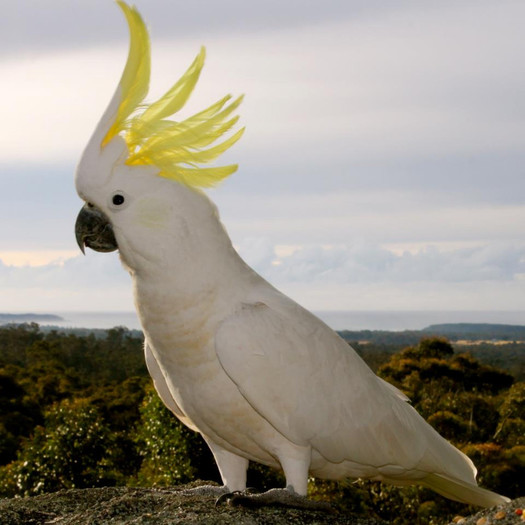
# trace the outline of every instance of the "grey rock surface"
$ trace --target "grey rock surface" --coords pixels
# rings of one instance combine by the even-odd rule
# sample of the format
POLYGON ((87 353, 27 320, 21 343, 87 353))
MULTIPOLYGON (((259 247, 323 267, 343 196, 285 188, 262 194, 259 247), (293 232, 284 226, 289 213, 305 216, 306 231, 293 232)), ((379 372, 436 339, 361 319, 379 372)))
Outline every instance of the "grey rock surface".
MULTIPOLYGON (((507 504, 498 506, 490 509, 485 509, 473 515, 466 517, 455 522, 459 525, 525 525, 525 519, 522 518, 523 515, 516 514, 516 509, 522 509, 525 513, 525 497, 520 497, 507 504)), ((448 525, 454 525, 454 522, 453 522, 448 525)))
POLYGON ((269 507, 250 509, 221 505, 215 508, 215 496, 184 494, 181 486, 172 490, 162 489, 142 489, 122 487, 74 489, 34 497, 0 500, 0 525, 139 525, 174 525, 178 524, 231 525, 284 525, 321 524, 328 523, 338 525, 385 525, 379 521, 317 511, 269 507))
MULTIPOLYGON (((215 506, 215 495, 188 494, 183 491, 196 485, 192 484, 171 489, 155 489, 120 487, 63 490, 55 493, 26 498, 0 499, 0 525, 147 525, 166 525, 189 524, 218 525, 316 525, 324 524, 345 525, 387 525, 378 520, 321 511, 270 507, 250 509, 225 505, 215 506)), ((485 509, 474 515, 461 518, 458 525, 525 525, 525 519, 515 513, 517 508, 525 509, 525 496, 507 504, 491 509, 485 509)))

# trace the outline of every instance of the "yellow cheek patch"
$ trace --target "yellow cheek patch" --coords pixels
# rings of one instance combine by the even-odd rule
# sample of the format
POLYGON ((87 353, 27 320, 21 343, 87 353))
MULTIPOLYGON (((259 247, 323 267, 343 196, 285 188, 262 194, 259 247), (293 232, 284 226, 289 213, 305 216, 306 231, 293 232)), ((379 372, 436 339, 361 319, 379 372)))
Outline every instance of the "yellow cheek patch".
POLYGON ((159 229, 164 227, 168 223, 170 215, 170 206, 165 202, 155 198, 145 198, 136 204, 136 219, 140 225, 144 226, 151 229, 159 229))

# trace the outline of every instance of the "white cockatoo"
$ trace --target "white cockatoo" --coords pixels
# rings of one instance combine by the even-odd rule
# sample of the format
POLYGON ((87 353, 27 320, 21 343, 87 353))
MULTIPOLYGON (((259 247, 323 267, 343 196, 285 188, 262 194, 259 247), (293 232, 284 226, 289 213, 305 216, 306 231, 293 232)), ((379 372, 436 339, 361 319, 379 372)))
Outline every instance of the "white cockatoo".
POLYGON ((148 105, 142 102, 149 88, 150 53, 148 32, 137 10, 119 1, 129 26, 131 38, 129 56, 118 87, 81 157, 76 176, 76 189, 85 203, 76 221, 76 235, 79 246, 105 252, 119 249, 122 264, 131 275, 137 312, 145 335, 145 359, 158 393, 168 408, 186 425, 202 435, 214 454, 226 491, 244 491, 249 460, 283 470, 287 488, 272 491, 276 497, 306 498, 308 476, 330 479, 365 478, 402 485, 417 483, 455 500, 489 507, 508 500, 476 485, 474 464, 423 420, 401 392, 376 376, 346 342, 324 323, 270 285, 239 257, 219 219, 217 209, 202 191, 234 172, 238 166, 203 167, 235 143, 243 133, 242 129, 219 141, 236 125, 238 117, 232 115, 242 100, 227 96, 197 114, 178 122, 168 119, 184 105, 197 82, 204 60, 204 48, 178 82, 159 100, 148 105))

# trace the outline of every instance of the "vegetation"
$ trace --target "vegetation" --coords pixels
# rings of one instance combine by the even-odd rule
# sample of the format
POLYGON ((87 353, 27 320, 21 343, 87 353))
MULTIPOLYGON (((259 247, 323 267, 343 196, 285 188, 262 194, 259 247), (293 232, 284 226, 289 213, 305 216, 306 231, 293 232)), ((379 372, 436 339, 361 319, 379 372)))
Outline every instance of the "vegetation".
MULTIPOLYGON (((108 330, 104 337, 54 331, 42 332, 36 324, 0 327, 0 496, 7 497, 40 494, 66 488, 109 486, 165 486, 188 482, 196 478, 219 481, 218 473, 208 448, 198 435, 182 426, 164 406, 154 391, 144 364, 141 336, 122 328, 108 330)), ((358 349, 382 377, 394 384, 408 395, 416 409, 443 435, 473 459, 479 470, 478 479, 482 485, 511 497, 517 497, 525 474, 525 383, 517 381, 509 371, 500 369, 467 353, 460 353, 445 339, 433 337, 421 340, 395 353, 387 343, 377 344, 371 352, 370 345, 358 344, 358 349)), ((328 499, 344 510, 382 518, 391 523, 442 523, 453 514, 471 512, 464 506, 447 500, 427 490, 416 487, 397 488, 372 482, 339 483, 312 479, 310 490, 312 497, 328 499)), ((259 466, 253 466, 249 473, 249 484, 263 489, 284 483, 280 474, 259 466)))
POLYGON ((487 340, 520 341, 525 340, 525 326, 519 325, 492 324, 488 323, 451 323, 449 324, 442 324, 432 325, 424 329, 423 332, 433 334, 438 333, 449 338, 451 340, 465 339, 474 340, 482 339, 487 340))
POLYGON ((451 324, 432 325, 420 331, 402 331, 398 332, 371 330, 352 331, 346 330, 340 332, 341 336, 352 345, 372 368, 376 371, 396 353, 408 346, 415 346, 422 338, 433 338, 446 337, 457 353, 469 353, 483 362, 503 369, 511 373, 516 380, 525 381, 525 326, 457 323, 451 324))

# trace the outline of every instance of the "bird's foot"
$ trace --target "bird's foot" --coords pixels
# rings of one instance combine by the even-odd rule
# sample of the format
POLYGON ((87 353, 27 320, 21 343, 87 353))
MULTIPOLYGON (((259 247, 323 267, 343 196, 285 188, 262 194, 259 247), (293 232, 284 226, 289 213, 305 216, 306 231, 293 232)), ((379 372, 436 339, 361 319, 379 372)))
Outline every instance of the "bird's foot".
POLYGON ((221 494, 217 499, 214 505, 217 507, 222 504, 225 503, 229 505, 236 505, 231 503, 238 498, 246 497, 250 497, 251 495, 258 494, 257 489, 253 488, 247 488, 242 491, 228 491, 221 494))
POLYGON ((248 489, 246 491, 225 493, 220 496, 216 502, 216 506, 225 503, 231 506, 240 506, 250 508, 256 508, 266 506, 274 506, 303 509, 308 510, 319 510, 332 512, 333 508, 326 502, 312 500, 297 494, 292 487, 282 489, 272 489, 262 493, 254 493, 248 489))

